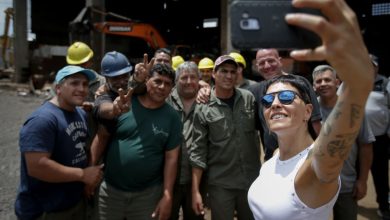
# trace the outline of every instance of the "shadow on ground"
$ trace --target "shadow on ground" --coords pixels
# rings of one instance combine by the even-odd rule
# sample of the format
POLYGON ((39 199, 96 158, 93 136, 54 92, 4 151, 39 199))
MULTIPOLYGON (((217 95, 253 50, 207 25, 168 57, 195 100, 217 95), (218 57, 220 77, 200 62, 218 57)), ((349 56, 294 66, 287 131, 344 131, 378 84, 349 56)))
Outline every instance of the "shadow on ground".
POLYGON ((375 208, 371 208, 360 206, 358 208, 358 213, 361 217, 371 220, 380 220, 382 219, 378 216, 377 216, 376 211, 377 209, 375 208))

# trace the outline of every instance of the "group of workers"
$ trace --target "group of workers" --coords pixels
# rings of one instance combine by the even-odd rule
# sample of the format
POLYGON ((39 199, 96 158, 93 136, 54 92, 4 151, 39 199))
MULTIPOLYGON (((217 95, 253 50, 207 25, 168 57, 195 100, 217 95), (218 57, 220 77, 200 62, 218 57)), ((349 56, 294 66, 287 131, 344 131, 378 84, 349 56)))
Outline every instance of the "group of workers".
MULTIPOLYGON (((55 96, 47 101, 29 116, 20 131, 21 179, 15 204, 17 219, 116 219, 121 220, 174 219, 203 219, 208 207, 213 220, 242 219, 329 219, 333 209, 335 219, 354 219, 357 215, 357 200, 365 196, 368 171, 371 161, 359 162, 369 147, 364 146, 373 142, 377 136, 364 129, 367 123, 364 119, 366 102, 372 92, 375 64, 370 58, 360 33, 355 14, 343 0, 314 1, 308 0, 293 0, 294 7, 310 7, 320 9, 327 18, 303 14, 288 14, 285 22, 309 29, 321 37, 323 44, 317 48, 291 51, 290 56, 299 61, 326 61, 329 65, 318 67, 313 72, 314 87, 303 77, 284 72, 277 49, 258 49, 256 56, 256 67, 265 80, 259 83, 245 78, 243 73, 247 64, 243 56, 236 52, 219 56, 215 61, 206 57, 197 63, 185 60, 179 56, 172 57, 168 49, 157 49, 151 60, 145 53, 143 61, 133 66, 124 54, 117 51, 107 52, 101 60, 100 74, 90 69, 93 52, 86 44, 77 41, 68 48, 67 65, 58 71, 54 83, 55 96), (261 166, 261 143, 265 152, 265 163, 261 166), (356 163, 360 163, 359 171, 355 167, 356 163), (339 78, 343 85, 338 89, 339 78), (318 103, 316 92, 320 97, 318 103), (358 148, 363 144, 364 150, 358 148)), ((388 207, 380 207, 380 214, 385 217, 388 207)))

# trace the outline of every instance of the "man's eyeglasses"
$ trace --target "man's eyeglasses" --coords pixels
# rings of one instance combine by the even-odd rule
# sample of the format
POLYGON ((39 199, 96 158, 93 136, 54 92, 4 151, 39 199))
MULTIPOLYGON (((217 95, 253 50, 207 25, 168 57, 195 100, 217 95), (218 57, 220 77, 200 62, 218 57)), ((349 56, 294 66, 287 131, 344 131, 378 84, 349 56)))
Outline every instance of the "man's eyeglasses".
POLYGON ((265 108, 270 108, 275 98, 275 95, 279 96, 278 97, 279 102, 284 105, 288 105, 292 103, 294 100, 296 96, 297 96, 303 100, 302 98, 297 92, 289 90, 284 90, 276 92, 270 93, 269 93, 263 96, 261 100, 262 104, 265 108))

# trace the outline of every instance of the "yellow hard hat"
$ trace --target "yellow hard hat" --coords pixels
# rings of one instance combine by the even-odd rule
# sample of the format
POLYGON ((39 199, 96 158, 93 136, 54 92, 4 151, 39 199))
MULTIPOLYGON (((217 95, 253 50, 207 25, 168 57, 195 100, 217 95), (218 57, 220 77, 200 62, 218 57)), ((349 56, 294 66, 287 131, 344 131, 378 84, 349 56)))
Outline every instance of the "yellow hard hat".
POLYGON ((184 57, 182 57, 179 55, 172 57, 172 66, 175 71, 176 71, 176 70, 180 64, 184 63, 185 62, 183 58, 184 57))
POLYGON ((214 65, 214 61, 207 57, 204 58, 199 61, 198 68, 201 69, 213 69, 214 65))
POLYGON ((237 63, 241 63, 244 67, 245 69, 246 67, 246 62, 243 56, 240 54, 236 52, 232 52, 228 55, 234 58, 237 63))
POLYGON ((94 54, 91 48, 86 44, 82 42, 75 42, 68 48, 66 60, 68 64, 75 65, 83 64, 84 63, 88 61, 92 58, 94 54))

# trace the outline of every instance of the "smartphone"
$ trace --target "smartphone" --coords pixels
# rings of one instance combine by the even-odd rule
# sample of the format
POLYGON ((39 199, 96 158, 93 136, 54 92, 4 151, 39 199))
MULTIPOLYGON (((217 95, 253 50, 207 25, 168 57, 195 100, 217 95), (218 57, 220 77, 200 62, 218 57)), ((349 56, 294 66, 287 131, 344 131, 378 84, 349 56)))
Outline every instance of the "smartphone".
POLYGON ((260 0, 256 1, 248 1, 242 0, 240 1, 235 1, 231 4, 230 9, 231 40, 233 46, 237 49, 249 49, 268 48, 287 49, 314 48, 321 44, 321 40, 314 32, 295 26, 287 24, 285 20, 285 15, 288 13, 295 13, 299 12, 317 15, 321 15, 320 10, 310 9, 299 9, 293 7, 290 0, 286 0, 264 1, 260 0))

